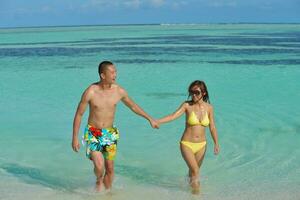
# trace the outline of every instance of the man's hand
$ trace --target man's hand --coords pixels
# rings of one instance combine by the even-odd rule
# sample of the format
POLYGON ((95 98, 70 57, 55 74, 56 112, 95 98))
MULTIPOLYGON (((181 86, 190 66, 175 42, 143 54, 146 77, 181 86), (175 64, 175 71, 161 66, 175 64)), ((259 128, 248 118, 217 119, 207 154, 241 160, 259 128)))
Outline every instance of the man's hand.
POLYGON ((72 147, 75 152, 78 152, 80 148, 80 144, 79 143, 78 138, 73 138, 72 143, 72 147))
POLYGON ((158 129, 160 125, 156 120, 151 119, 150 122, 150 123, 152 127, 153 128, 154 128, 158 129))

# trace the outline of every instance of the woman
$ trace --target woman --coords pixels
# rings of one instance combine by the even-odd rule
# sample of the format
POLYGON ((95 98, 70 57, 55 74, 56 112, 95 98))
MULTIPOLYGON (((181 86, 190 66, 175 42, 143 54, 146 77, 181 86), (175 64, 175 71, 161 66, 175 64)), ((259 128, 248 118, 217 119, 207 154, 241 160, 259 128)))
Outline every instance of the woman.
POLYGON ((219 146, 217 132, 215 125, 214 120, 213 108, 209 101, 209 96, 206 85, 203 81, 197 80, 190 84, 189 89, 188 87, 189 96, 192 99, 189 101, 185 101, 174 113, 162 118, 157 121, 160 123, 165 123, 174 120, 179 117, 184 113, 186 114, 186 124, 184 132, 181 138, 180 147, 181 153, 189 169, 189 175, 190 179, 189 182, 192 189, 192 193, 198 194, 200 190, 199 174, 199 170, 203 161, 206 149, 206 145, 205 128, 209 126, 212 138, 214 142, 214 153, 217 155, 219 152, 219 146))

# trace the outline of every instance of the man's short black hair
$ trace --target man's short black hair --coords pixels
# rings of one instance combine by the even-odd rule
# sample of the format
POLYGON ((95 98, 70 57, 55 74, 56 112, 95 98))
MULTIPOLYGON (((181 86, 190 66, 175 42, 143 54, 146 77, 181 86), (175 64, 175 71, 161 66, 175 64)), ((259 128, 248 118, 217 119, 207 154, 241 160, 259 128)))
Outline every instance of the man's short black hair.
POLYGON ((108 67, 109 66, 113 65, 114 64, 110 61, 103 61, 99 64, 98 71, 99 75, 105 71, 108 67))

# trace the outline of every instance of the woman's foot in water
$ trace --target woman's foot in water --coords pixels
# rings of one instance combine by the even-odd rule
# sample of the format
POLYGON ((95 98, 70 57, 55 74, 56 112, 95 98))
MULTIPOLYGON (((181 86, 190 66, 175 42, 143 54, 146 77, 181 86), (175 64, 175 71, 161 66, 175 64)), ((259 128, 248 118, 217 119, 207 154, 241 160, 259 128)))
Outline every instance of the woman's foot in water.
POLYGON ((193 180, 193 177, 190 183, 191 188, 192 190, 191 189, 192 194, 196 195, 200 194, 200 183, 198 179, 199 178, 194 178, 193 180))
POLYGON ((200 193, 200 187, 199 186, 197 187, 192 187, 191 193, 194 195, 199 195, 200 193))

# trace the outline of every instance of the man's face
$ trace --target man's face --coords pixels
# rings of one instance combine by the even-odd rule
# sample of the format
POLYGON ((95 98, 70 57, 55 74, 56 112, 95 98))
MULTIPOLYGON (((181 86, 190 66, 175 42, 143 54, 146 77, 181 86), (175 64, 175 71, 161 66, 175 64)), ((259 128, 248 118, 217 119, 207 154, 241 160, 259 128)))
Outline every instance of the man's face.
POLYGON ((105 81, 106 82, 110 84, 111 84, 115 83, 117 75, 117 71, 114 65, 109 65, 111 66, 108 66, 106 70, 103 73, 103 78, 105 81))

